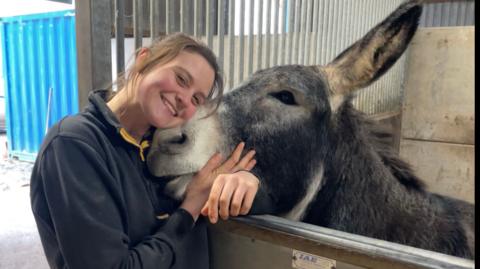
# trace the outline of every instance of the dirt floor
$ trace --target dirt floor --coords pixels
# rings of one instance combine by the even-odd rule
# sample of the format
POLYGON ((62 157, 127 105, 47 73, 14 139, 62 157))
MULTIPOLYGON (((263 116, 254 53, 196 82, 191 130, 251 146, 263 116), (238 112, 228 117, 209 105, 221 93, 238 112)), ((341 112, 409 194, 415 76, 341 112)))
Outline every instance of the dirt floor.
POLYGON ((6 140, 5 134, 0 134, 0 268, 5 269, 38 269, 49 268, 45 258, 33 216, 31 212, 29 193, 29 179, 33 163, 7 159, 6 140))

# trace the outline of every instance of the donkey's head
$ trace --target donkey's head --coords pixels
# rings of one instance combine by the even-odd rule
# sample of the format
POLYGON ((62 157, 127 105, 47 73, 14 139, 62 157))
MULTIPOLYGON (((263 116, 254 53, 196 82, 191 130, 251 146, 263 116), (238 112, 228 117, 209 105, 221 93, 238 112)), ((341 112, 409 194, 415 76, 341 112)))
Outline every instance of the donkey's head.
POLYGON ((156 132, 148 158, 148 167, 155 176, 175 176, 193 173, 201 168, 216 150, 227 156, 239 141, 245 141, 248 148, 254 148, 257 153, 257 164, 253 171, 265 182, 264 186, 287 206, 280 211, 288 211, 304 197, 311 195, 306 190, 307 185, 316 192, 321 185, 324 169, 324 160, 332 153, 331 148, 336 142, 335 130, 340 120, 341 108, 353 91, 367 86, 384 74, 402 54, 415 33, 422 8, 419 1, 410 1, 403 4, 388 17, 342 53, 326 66, 309 66, 291 65, 274 67, 258 71, 242 84, 224 96, 224 100, 217 113, 205 119, 203 111, 198 111, 196 117, 185 125, 176 129, 160 130, 156 132))

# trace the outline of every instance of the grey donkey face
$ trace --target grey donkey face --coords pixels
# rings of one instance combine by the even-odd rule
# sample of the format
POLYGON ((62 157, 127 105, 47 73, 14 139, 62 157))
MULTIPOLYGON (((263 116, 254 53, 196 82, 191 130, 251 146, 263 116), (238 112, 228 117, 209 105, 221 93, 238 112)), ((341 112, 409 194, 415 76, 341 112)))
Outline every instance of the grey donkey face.
MULTIPOLYGON (((336 121, 340 119, 340 108, 350 94, 355 90, 367 86, 384 74, 403 53, 415 32, 421 12, 420 1, 408 1, 397 8, 392 14, 325 66, 302 66, 296 65, 280 66, 258 71, 240 86, 226 94, 223 102, 216 114, 204 119, 206 111, 198 110, 196 117, 183 126, 168 130, 157 130, 147 160, 150 171, 157 176, 174 176, 187 175, 198 171, 215 152, 221 152, 226 157, 238 142, 245 140, 247 147, 257 150, 257 164, 254 171, 277 198, 289 205, 284 210, 288 210, 306 196, 305 190, 316 180, 315 192, 321 187, 324 160, 335 145, 336 121)), ((178 184, 184 186, 187 181, 184 176, 184 183, 178 184)))

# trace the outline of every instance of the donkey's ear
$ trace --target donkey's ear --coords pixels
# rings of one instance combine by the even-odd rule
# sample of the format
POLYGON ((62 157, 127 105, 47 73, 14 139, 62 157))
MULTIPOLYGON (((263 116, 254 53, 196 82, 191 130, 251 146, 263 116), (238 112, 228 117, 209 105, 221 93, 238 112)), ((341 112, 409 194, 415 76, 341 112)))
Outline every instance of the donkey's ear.
POLYGON ((398 59, 406 49, 408 44, 411 40, 418 26, 418 22, 422 11, 421 0, 409 1, 401 5, 383 21, 367 33, 363 38, 359 40, 335 58, 331 63, 321 68, 327 77, 332 91, 338 94, 346 94, 360 88, 367 86, 383 75, 398 59))

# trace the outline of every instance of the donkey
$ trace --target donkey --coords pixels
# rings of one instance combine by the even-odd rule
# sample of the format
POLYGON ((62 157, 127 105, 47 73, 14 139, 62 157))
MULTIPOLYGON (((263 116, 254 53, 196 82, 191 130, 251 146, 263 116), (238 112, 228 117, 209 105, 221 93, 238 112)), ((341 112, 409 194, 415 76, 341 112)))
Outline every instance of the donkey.
POLYGON ((354 108, 351 102, 354 90, 366 87, 384 74, 404 52, 416 31, 422 10, 421 1, 409 1, 402 4, 383 21, 325 66, 308 66, 294 65, 278 66, 258 71, 242 84, 226 94, 217 112, 206 118, 207 110, 197 111, 197 116, 184 126, 174 129, 156 130, 146 163, 153 176, 171 178, 165 192, 175 198, 180 200, 192 174, 199 170, 217 150, 226 157, 240 141, 244 141, 247 147, 256 149, 257 163, 252 171, 261 181, 258 197, 265 196, 269 208, 266 213, 279 215, 289 219, 462 257, 473 258, 474 248, 474 206, 465 202, 427 192, 421 180, 415 176, 408 164, 403 161, 382 140, 385 134, 365 115, 354 108))

